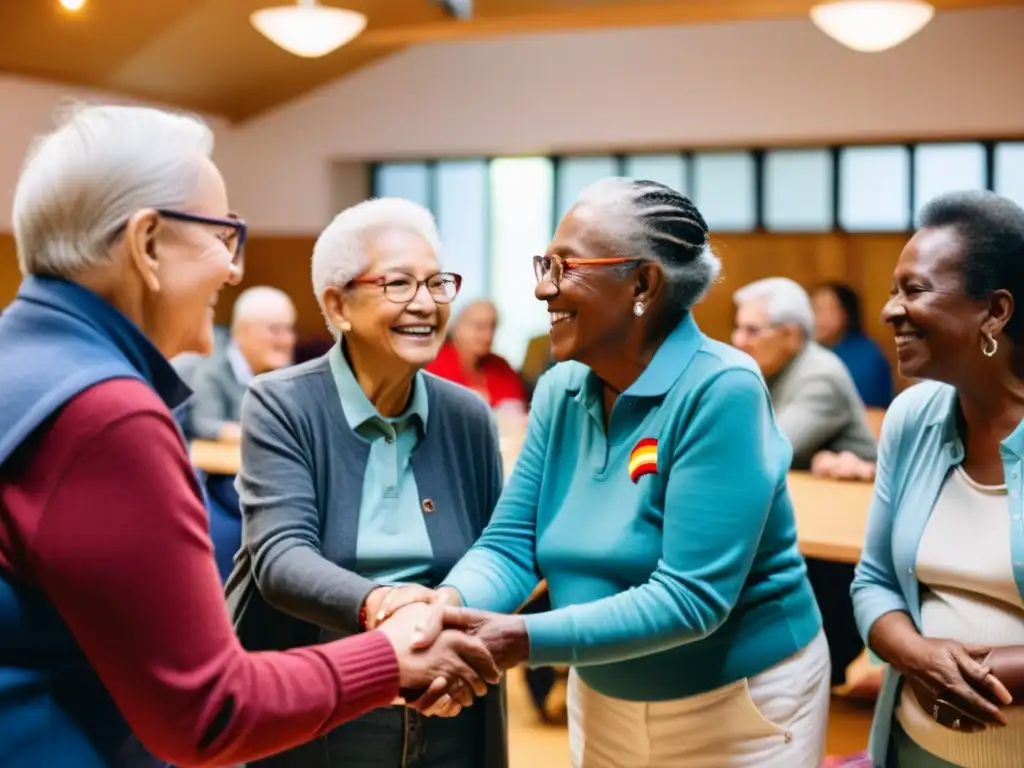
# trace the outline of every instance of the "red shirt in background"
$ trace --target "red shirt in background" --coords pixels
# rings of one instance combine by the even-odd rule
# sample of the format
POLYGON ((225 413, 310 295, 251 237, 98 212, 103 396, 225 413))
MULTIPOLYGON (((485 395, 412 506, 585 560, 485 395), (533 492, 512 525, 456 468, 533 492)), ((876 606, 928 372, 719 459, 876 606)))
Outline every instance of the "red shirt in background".
POLYGON ((490 354, 483 358, 476 371, 469 371, 463 366, 457 351, 451 342, 446 342, 433 362, 426 367, 427 371, 445 379, 467 387, 481 394, 493 409, 504 403, 511 401, 519 403, 525 408, 527 400, 522 380, 516 371, 501 356, 490 354))
POLYGON ((341 641, 282 652, 248 653, 243 649, 231 625, 213 555, 206 514, 184 444, 165 405, 148 386, 133 380, 113 380, 93 387, 69 402, 19 461, 10 460, 0 479, 0 568, 43 591, 59 613, 135 734, 154 755, 180 765, 219 765, 244 762, 315 739, 349 719, 390 702, 398 695, 398 663, 390 642, 381 632, 371 632, 341 641))

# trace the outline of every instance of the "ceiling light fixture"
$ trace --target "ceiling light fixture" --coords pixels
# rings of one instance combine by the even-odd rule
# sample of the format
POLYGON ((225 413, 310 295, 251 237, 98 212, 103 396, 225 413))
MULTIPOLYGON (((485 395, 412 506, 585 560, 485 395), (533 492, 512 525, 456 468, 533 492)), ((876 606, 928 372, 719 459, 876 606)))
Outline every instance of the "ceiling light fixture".
POLYGON ((935 9, 931 4, 922 0, 832 0, 817 4, 809 10, 812 21, 824 33, 851 49, 863 52, 878 52, 897 46, 919 32, 934 17, 935 9))
POLYGON ((297 56, 308 58, 321 57, 343 46, 361 33, 367 24, 367 16, 354 11, 318 5, 316 0, 298 0, 295 5, 271 7, 253 12, 250 17, 251 24, 262 34, 281 48, 297 56))
POLYGON ((82 9, 85 4, 86 0, 59 0, 61 6, 71 12, 76 12, 82 9))

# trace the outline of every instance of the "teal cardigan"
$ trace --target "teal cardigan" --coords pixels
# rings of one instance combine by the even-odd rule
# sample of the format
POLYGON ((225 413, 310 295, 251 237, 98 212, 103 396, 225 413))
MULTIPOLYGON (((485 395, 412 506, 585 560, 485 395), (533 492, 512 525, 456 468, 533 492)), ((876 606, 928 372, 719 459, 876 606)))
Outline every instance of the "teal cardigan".
MULTIPOLYGON (((872 626, 882 615, 894 611, 908 612, 917 628, 921 628, 921 604, 919 583, 914 572, 918 547, 936 500, 950 469, 964 461, 964 448, 957 429, 957 392, 950 386, 930 381, 914 385, 899 395, 888 410, 882 428, 874 490, 863 551, 851 590, 857 623, 866 644, 872 626)), ((1008 491, 1008 513, 1012 519, 1010 544, 1013 570, 1018 589, 1024 598, 1024 523, 1022 519, 1022 495, 1024 488, 1024 425, 1020 425, 1001 444, 1000 449, 1008 491)), ((886 665, 884 681, 876 704, 869 749, 874 766, 885 766, 894 711, 899 696, 900 676, 886 665)))
POLYGON ((820 617, 798 549, 792 503, 785 483, 792 450, 775 423, 765 383, 752 360, 733 348, 706 338, 688 315, 665 341, 639 379, 618 398, 605 431, 600 383, 588 368, 575 362, 557 365, 539 381, 522 451, 489 526, 444 582, 458 590, 467 606, 511 613, 527 598, 542 576, 547 578, 554 611, 526 616, 532 665, 574 665, 588 685, 606 695, 637 701, 665 700, 695 695, 762 672, 806 646, 820 631, 820 617))

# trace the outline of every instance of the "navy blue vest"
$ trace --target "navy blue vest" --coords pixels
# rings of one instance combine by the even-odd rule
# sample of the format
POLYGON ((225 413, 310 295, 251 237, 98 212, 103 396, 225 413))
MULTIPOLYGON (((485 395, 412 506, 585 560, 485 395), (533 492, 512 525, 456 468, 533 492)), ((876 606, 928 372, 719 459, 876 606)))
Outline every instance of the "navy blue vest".
MULTIPOLYGON (((128 377, 151 385, 171 410, 179 407, 191 393, 157 349, 130 320, 98 296, 76 284, 55 278, 27 277, 14 302, 0 318, 0 475, 16 471, 18 451, 71 398, 100 382, 128 377)), ((142 749, 53 606, 41 591, 0 569, 0 766, 7 768, 35 768, 39 766, 86 768, 149 768, 166 765, 142 749)))

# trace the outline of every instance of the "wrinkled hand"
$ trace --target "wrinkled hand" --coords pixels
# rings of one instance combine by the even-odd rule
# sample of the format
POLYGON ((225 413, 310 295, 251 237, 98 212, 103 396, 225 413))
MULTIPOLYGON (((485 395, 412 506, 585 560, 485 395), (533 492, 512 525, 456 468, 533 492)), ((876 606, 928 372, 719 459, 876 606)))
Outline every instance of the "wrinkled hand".
POLYGON ((527 660, 529 656, 529 639, 524 619, 520 616, 500 614, 446 605, 443 610, 443 621, 446 628, 459 629, 481 640, 500 669, 506 670, 527 660))
MULTIPOLYGON (((457 629, 442 629, 442 622, 445 616, 443 605, 416 604, 399 611, 377 628, 390 639, 398 658, 401 690, 405 701, 421 711, 433 709, 444 695, 460 706, 471 706, 475 697, 486 694, 488 684, 498 684, 502 674, 483 641, 457 629)), ((446 711, 443 705, 437 714, 446 711)))
POLYGON ((921 642, 910 656, 904 676, 923 709, 941 725, 956 730, 974 733, 992 725, 1001 727, 1007 725, 1007 719, 998 706, 1012 703, 1012 695, 983 662, 991 649, 975 646, 966 646, 951 640, 921 638, 921 642))
POLYGON ((368 628, 372 628, 370 622, 375 626, 386 620, 395 613, 405 607, 419 603, 431 605, 461 605, 461 598, 455 589, 443 587, 435 591, 419 585, 405 585, 401 586, 380 588, 381 594, 375 598, 376 589, 367 600, 367 620, 368 628))
POLYGON ((849 451, 845 451, 838 453, 827 451, 820 451, 812 457, 811 473, 816 476, 839 480, 848 480, 869 481, 874 478, 876 463, 862 459, 849 451))

